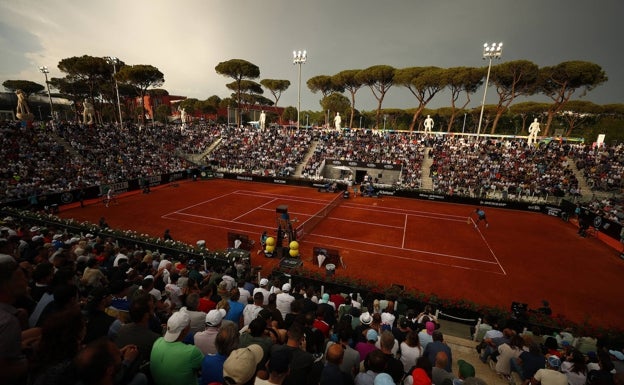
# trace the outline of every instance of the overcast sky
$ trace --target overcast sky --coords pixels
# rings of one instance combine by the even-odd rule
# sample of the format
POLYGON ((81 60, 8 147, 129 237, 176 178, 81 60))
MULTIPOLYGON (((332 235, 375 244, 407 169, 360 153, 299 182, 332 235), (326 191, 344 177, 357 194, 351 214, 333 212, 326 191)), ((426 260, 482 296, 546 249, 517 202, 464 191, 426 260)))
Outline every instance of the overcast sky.
MULTIPOLYGON (((292 83, 277 105, 297 106, 298 67, 292 63, 292 50, 308 50, 308 61, 302 67, 302 109, 320 110, 320 94, 311 94, 305 83, 311 76, 332 75, 346 69, 362 69, 383 63, 398 68, 417 66, 484 66, 488 63, 482 59, 483 42, 503 41, 504 45, 502 61, 529 60, 540 66, 554 65, 567 60, 585 60, 597 63, 606 71, 609 81, 583 97, 598 104, 624 103, 624 51, 621 43, 624 8, 624 0, 596 0, 591 2, 567 0, 278 0, 72 0, 0 0, 0 83, 8 79, 29 80, 44 84, 44 79, 38 68, 44 65, 49 68, 51 77, 63 76, 57 67, 59 60, 74 56, 116 56, 128 64, 150 64, 160 69, 165 78, 164 88, 172 94, 204 99, 212 95, 227 97, 231 94, 224 85, 232 80, 217 74, 214 69, 219 62, 235 58, 248 60, 260 67, 260 78, 287 79, 292 83)), ((384 102, 384 108, 405 108, 417 106, 416 99, 401 88, 391 88, 384 102)), ((375 110, 376 105, 369 89, 360 89, 356 97, 356 109, 375 110)), ((436 97, 428 106, 437 107, 450 105, 445 94, 436 97)), ((472 98, 471 107, 480 106, 483 89, 472 98)), ((492 88, 488 93, 488 103, 495 101, 492 88)))

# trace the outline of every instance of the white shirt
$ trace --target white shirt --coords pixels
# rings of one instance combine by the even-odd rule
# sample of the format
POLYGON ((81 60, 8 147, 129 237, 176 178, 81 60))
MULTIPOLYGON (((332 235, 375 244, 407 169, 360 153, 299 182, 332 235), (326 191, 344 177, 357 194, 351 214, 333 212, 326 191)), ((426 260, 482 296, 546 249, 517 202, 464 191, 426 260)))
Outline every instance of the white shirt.
POLYGON ((287 314, 291 312, 291 304, 295 299, 291 294, 287 292, 283 292, 276 295, 276 307, 280 312, 281 313, 283 318, 285 318, 287 314))
POLYGON ((262 306, 259 306, 255 304, 247 304, 243 310, 243 320, 244 326, 248 326, 258 315, 263 308, 262 306))
POLYGON ((267 305, 268 303, 268 298, 270 294, 268 290, 262 287, 260 287, 254 289, 253 294, 255 295, 256 292, 260 292, 262 293, 264 297, 263 301, 263 305, 267 305))
POLYGON ((247 290, 242 287, 237 288, 239 289, 240 296, 238 302, 242 304, 247 305, 249 304, 249 298, 251 297, 251 293, 247 290))

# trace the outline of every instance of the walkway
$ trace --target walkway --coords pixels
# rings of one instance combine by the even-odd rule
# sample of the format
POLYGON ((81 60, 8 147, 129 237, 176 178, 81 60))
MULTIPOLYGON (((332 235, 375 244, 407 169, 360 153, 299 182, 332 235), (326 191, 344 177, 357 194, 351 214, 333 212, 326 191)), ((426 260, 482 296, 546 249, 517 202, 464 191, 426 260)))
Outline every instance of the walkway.
POLYGON ((431 166, 433 163, 433 158, 428 155, 432 147, 426 147, 425 150, 425 154, 421 168, 421 188, 425 190, 433 190, 433 182, 431 176, 431 166))

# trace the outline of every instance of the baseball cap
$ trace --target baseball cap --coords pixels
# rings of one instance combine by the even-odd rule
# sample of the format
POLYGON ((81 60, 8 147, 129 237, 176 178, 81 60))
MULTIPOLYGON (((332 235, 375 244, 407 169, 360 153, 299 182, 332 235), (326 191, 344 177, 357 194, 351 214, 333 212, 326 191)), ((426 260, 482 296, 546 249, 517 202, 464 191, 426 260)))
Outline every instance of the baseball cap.
POLYGON ((267 278, 262 278, 260 281, 260 286, 267 286, 269 282, 267 278))
POLYGON ((367 341, 377 341, 378 337, 378 333, 373 329, 369 329, 366 334, 367 341))
POLYGON ((213 309, 208 312, 205 319, 205 323, 209 326, 213 326, 214 327, 219 325, 222 321, 226 314, 226 310, 224 309, 213 309))
POLYGON ((466 378, 475 376, 475 370, 474 366, 469 363, 465 361, 460 359, 457 363, 458 364, 459 372, 460 376, 465 379, 466 378))
POLYGON ((389 374, 385 373, 382 372, 377 375, 374 380, 374 385, 394 385, 395 383, 391 376, 389 374))
POLYGON ((328 303, 330 298, 329 294, 328 293, 324 293, 321 300, 322 303, 328 303))
POLYGON ((263 351, 260 345, 252 344, 247 347, 234 350, 225 361, 223 365, 223 372, 224 382, 227 384, 243 384, 250 380, 255 375, 257 366, 263 357, 263 351))
POLYGON ((282 292, 289 292, 291 289, 291 285, 288 283, 284 283, 286 284, 283 284, 282 288, 282 292))
POLYGON ((189 314, 184 311, 179 311, 174 313, 173 313, 167 322, 167 330, 164 336, 164 340, 168 342, 174 342, 179 338, 180 334, 186 327, 190 325, 191 320, 189 314))
POLYGON ((554 355, 552 355, 548 357, 548 364, 553 368, 559 368, 561 364, 561 363, 560 359, 556 356, 554 355))

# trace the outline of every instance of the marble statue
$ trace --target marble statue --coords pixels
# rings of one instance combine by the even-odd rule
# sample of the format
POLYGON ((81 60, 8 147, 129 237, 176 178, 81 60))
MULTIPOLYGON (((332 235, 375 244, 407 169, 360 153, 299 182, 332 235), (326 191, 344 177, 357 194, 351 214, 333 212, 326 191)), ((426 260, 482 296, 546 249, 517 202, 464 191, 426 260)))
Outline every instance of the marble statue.
POLYGON ((540 126, 540 125, 537 118, 536 117, 529 127, 528 144, 529 145, 531 145, 537 141, 537 136, 540 131, 541 131, 540 126))

